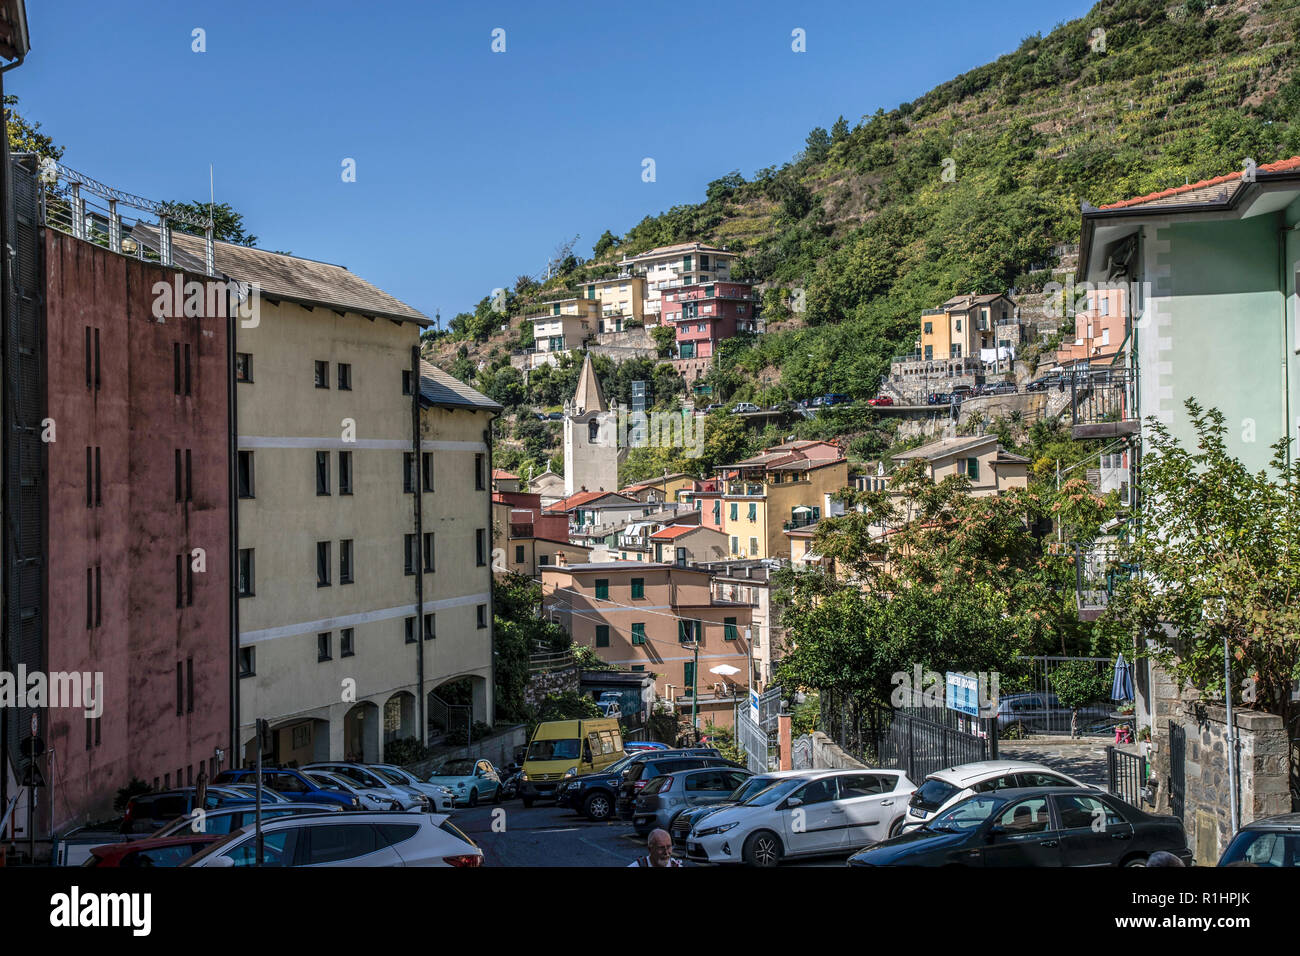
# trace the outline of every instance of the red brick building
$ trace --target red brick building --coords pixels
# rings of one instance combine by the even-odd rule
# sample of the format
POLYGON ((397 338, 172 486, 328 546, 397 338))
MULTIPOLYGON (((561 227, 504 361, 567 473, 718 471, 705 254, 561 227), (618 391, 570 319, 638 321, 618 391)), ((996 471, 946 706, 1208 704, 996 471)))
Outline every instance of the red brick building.
POLYGON ((740 331, 757 331, 756 316, 756 300, 750 284, 734 282, 712 282, 689 285, 663 291, 662 320, 676 327, 677 356, 673 364, 689 385, 709 370, 718 344, 740 331))
POLYGON ((48 448, 47 670, 103 673, 103 715, 87 720, 81 708, 49 710, 48 742, 55 785, 46 825, 57 831, 80 821, 111 816, 114 793, 136 777, 157 788, 193 784, 200 770, 216 770, 215 748, 231 753, 230 449, 228 320, 223 316, 156 318, 154 285, 217 281, 158 266, 47 227, 44 238, 47 408, 58 432, 48 448))

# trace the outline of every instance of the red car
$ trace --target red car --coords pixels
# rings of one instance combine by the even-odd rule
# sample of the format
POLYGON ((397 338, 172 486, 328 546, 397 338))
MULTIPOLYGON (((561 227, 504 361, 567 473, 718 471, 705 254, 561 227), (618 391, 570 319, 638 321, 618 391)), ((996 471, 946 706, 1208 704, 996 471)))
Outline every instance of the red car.
POLYGON ((224 839, 228 834, 211 834, 193 833, 180 836, 146 839, 99 846, 91 849, 90 856, 83 865, 89 867, 132 868, 175 867, 217 840, 224 839))
POLYGON ((881 395, 868 401, 868 405, 873 407, 880 406, 890 406, 894 405, 894 401, 892 397, 885 395, 881 395))

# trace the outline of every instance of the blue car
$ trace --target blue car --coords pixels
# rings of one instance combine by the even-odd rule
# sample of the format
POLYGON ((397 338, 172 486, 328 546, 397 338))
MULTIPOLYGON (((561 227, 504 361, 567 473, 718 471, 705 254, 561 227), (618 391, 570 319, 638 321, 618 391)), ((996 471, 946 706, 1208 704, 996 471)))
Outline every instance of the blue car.
POLYGON ((430 784, 440 785, 452 790, 457 804, 463 803, 472 807, 487 799, 499 804, 501 797, 501 777, 489 760, 465 757, 448 759, 436 768, 426 781, 430 784))
MULTIPOLYGON (((291 768, 263 767, 263 786, 274 790, 291 801, 330 804, 336 804, 350 810, 362 810, 359 799, 336 791, 326 790, 301 771, 291 768)), ((214 783, 255 783, 256 773, 251 767, 223 771, 214 779, 214 783)))
POLYGON ((638 751, 657 750, 664 750, 671 749, 667 744, 655 741, 624 741, 624 751, 627 753, 633 753, 638 751))

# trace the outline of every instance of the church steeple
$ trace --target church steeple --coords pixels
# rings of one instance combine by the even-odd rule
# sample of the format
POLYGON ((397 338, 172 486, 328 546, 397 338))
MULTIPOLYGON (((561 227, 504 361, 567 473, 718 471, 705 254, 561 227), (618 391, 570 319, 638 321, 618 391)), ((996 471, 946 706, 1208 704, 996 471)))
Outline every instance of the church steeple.
POLYGON ((594 371, 590 352, 585 354, 582 367, 579 374, 577 387, 572 404, 572 412, 579 415, 589 412, 604 412, 608 410, 599 382, 594 371))

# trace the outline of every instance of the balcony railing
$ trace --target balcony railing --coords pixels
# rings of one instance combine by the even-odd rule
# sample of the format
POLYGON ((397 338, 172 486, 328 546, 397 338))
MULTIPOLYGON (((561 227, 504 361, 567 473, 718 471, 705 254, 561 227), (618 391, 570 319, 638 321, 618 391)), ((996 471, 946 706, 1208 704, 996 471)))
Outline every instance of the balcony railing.
POLYGON ((1134 397, 1136 381, 1132 369, 1106 367, 1082 370, 1070 377, 1070 409, 1072 417, 1072 436, 1077 439, 1118 437, 1137 433, 1140 427, 1134 397))
POLYGON ((511 538, 530 538, 534 537, 534 525, 531 523, 510 523, 509 528, 509 534, 511 538))
POLYGON ((727 485, 726 495, 731 496, 760 497, 764 495, 763 485, 759 484, 732 482, 727 485))
POLYGON ((810 516, 803 516, 790 519, 783 522, 783 530, 789 531, 809 526, 817 522, 810 516))

